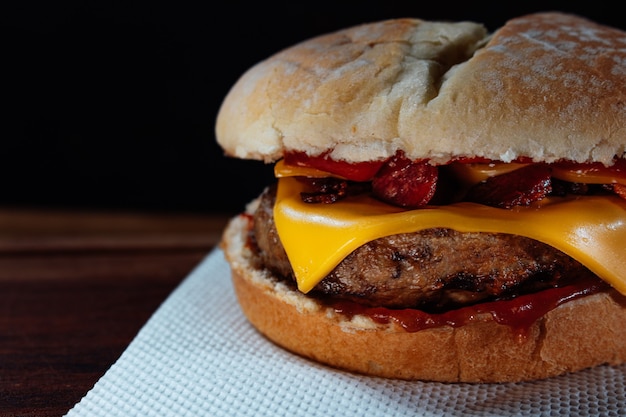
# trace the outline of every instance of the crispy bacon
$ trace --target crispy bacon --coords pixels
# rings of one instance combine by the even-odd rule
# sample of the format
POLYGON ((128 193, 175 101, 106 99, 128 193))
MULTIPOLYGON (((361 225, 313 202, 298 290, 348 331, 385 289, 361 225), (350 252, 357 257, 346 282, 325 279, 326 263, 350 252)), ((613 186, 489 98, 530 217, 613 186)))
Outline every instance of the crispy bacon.
POLYGON ((489 178, 477 184, 471 188, 466 196, 465 200, 496 207, 503 208, 509 208, 519 205, 526 206, 545 197, 552 192, 551 175, 551 170, 546 164, 531 164, 508 173, 489 178))
MULTIPOLYGON (((327 154, 311 157, 301 153, 286 154, 285 160, 289 165, 311 167, 338 175, 342 178, 329 177, 321 179, 309 178, 300 178, 309 185, 309 191, 301 194, 302 200, 308 203, 332 203, 350 195, 369 191, 376 197, 390 204, 410 209, 423 207, 428 204, 448 204, 459 200, 455 192, 447 192, 444 188, 457 189, 453 183, 446 183, 446 171, 432 165, 426 160, 409 160, 401 151, 395 155, 386 161, 363 162, 353 164, 329 159, 327 154)), ((587 164, 561 161, 551 165, 539 163, 533 163, 522 158, 516 162, 529 164, 512 172, 492 177, 473 186, 462 200, 503 208, 510 208, 518 205, 525 206, 549 196, 582 195, 610 192, 626 200, 626 186, 618 183, 602 184, 588 184, 551 178, 552 166, 556 169, 574 170, 589 175, 602 175, 619 179, 626 178, 626 159, 617 158, 613 166, 607 167, 598 163, 587 164)), ((458 163, 486 162, 479 158, 459 158, 458 163)))
POLYGON ((301 198, 303 202, 312 204, 319 203, 328 204, 333 203, 350 195, 355 195, 371 191, 371 185, 367 182, 354 182, 332 177, 316 178, 298 177, 299 181, 306 184, 309 190, 301 193, 301 198))
POLYGON ((384 164, 376 174, 372 181, 372 187, 373 195, 382 200, 401 207, 410 208, 418 208, 427 205, 434 195, 436 190, 438 174, 438 168, 430 164, 426 161, 413 161, 405 157, 403 153, 398 153, 384 164))
POLYGON ((305 183, 313 190, 309 192, 301 192, 301 200, 307 203, 323 203, 328 204, 333 203, 346 196, 347 181, 331 177, 323 178, 311 178, 299 177, 300 181, 305 183))

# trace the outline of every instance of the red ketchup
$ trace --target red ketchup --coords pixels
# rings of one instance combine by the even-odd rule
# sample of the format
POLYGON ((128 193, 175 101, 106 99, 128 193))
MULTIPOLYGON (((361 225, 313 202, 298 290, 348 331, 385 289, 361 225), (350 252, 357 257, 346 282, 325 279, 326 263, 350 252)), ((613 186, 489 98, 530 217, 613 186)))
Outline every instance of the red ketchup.
POLYGON ((603 282, 598 280, 590 281, 586 280, 581 282, 557 288, 548 289, 532 294, 521 295, 510 300, 504 300, 482 303, 445 312, 433 314, 415 309, 400 309, 396 310, 383 307, 367 307, 354 302, 346 301, 333 301, 331 305, 337 312, 348 317, 356 315, 364 315, 368 316, 377 323, 386 324, 394 322, 400 325, 408 332, 415 332, 426 329, 444 326, 459 327, 474 321, 479 320, 478 315, 489 313, 497 323, 510 326, 521 341, 525 338, 529 329, 535 321, 551 310, 562 304, 580 297, 603 291, 608 286, 603 282))

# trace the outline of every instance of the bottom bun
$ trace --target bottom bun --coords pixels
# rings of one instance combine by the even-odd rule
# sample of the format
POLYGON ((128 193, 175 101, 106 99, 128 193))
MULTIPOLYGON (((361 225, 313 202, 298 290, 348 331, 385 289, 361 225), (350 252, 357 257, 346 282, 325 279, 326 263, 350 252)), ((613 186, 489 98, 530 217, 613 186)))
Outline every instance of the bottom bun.
POLYGON ((234 288, 243 313, 256 329, 276 344, 292 352, 326 365, 366 375, 400 379, 447 382, 513 382, 547 378, 603 364, 617 365, 626 362, 626 298, 614 291, 598 293, 561 304, 531 325, 525 338, 519 338, 508 326, 497 324, 488 313, 484 319, 457 328, 446 326, 409 333, 396 324, 381 325, 362 315, 349 319, 296 290, 294 286, 277 279, 259 265, 247 242, 251 220, 250 216, 242 215, 231 220, 224 233, 221 245, 227 261, 231 266, 234 288))

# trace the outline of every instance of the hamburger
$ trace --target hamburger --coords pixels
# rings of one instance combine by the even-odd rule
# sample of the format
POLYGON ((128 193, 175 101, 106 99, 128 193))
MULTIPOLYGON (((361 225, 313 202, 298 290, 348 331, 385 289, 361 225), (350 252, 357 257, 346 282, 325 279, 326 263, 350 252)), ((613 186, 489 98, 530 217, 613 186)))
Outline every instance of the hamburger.
POLYGON ((495 383, 542 379, 601 365, 620 365, 626 358, 626 32, 562 12, 541 12, 512 19, 491 33, 482 23, 393 19, 359 25, 309 39, 274 54, 245 72, 226 95, 216 119, 216 138, 227 156, 273 163, 276 180, 227 224, 221 243, 241 309, 251 324, 272 342, 294 353, 329 366, 366 375, 409 380, 495 383))

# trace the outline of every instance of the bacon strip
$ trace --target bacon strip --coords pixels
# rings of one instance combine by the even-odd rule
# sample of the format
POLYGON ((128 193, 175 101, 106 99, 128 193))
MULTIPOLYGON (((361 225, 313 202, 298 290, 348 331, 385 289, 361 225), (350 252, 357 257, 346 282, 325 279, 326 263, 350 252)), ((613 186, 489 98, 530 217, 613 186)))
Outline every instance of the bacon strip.
POLYGON ((402 153, 398 153, 384 164, 376 174, 372 181, 372 187, 373 195, 382 200, 401 207, 410 208, 417 208, 425 206, 431 200, 435 193, 437 184, 438 174, 438 168, 430 164, 426 161, 412 161, 406 158, 402 153))
POLYGON ((546 164, 531 164, 511 172, 486 179, 472 187, 466 196, 465 200, 500 208, 509 208, 520 205, 525 206, 544 198, 552 192, 551 175, 551 170, 546 164))

